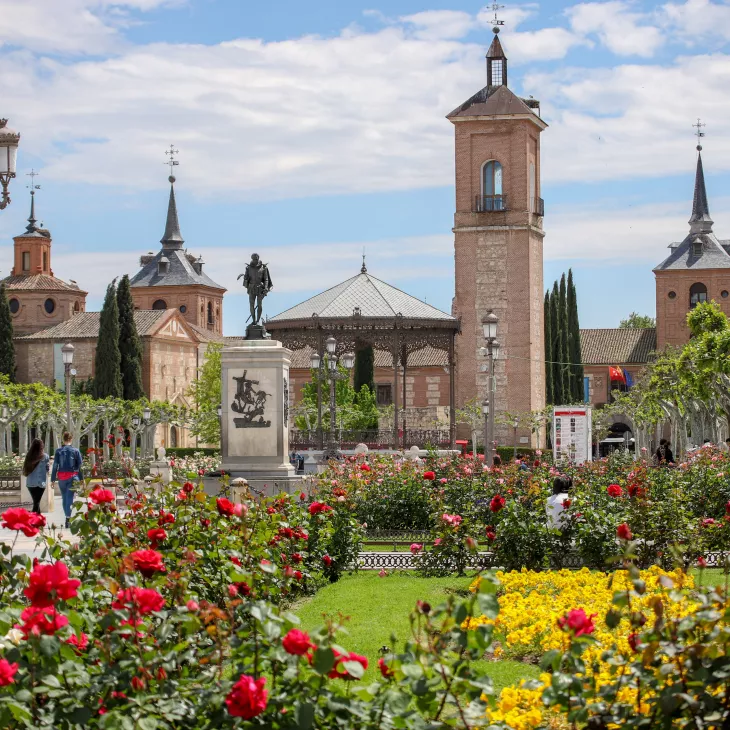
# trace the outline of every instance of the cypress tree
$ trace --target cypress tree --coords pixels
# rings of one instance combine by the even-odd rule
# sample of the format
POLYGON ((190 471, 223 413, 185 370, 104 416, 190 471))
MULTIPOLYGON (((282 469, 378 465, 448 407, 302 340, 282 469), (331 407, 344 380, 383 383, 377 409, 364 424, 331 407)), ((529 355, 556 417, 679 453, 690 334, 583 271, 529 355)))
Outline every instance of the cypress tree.
POLYGON ((570 366, 568 334, 569 336, 568 318, 567 297, 566 278, 564 273, 561 277, 559 289, 559 338, 560 357, 558 358, 561 363, 562 379, 562 394, 564 403, 571 403, 573 399, 573 391, 572 374, 570 366))
POLYGON ((115 282, 111 282, 107 289, 103 306, 100 316, 100 325, 95 358, 94 393, 97 398, 115 397, 121 399, 123 392, 121 370, 121 358, 119 346, 119 316, 117 303, 115 282))
POLYGON ((546 401, 548 405, 554 404, 552 381, 552 359, 551 355, 552 347, 552 334, 550 310, 550 293, 546 290, 544 302, 544 337, 545 361, 546 401))
POLYGON ((4 283, 0 283, 0 373, 8 376, 11 382, 15 380, 15 355, 13 339, 13 326, 9 304, 4 283))
POLYGON ((582 402, 584 399, 584 378, 581 349, 579 320, 578 316, 577 295, 572 273, 572 269, 569 269, 567 286, 570 345, 569 350, 572 374, 573 388, 574 386, 573 397, 574 402, 582 402))
POLYGON ((121 359, 121 370, 123 399, 128 400, 138 400, 144 396, 142 381, 142 344, 134 320, 134 309, 130 286, 129 277, 125 274, 118 285, 116 295, 119 318, 119 348, 121 359))
POLYGON ((561 350, 560 345, 559 290, 557 281, 555 281, 553 287, 550 297, 550 308, 551 334, 552 340, 550 358, 552 362, 552 382, 554 405, 562 405, 564 396, 563 385, 563 372, 560 365, 561 361, 560 354, 561 350))
POLYGON ((371 393, 375 392, 374 377, 374 350, 371 344, 359 348, 356 352, 354 371, 354 389, 356 393, 359 393, 362 386, 367 385, 371 393))

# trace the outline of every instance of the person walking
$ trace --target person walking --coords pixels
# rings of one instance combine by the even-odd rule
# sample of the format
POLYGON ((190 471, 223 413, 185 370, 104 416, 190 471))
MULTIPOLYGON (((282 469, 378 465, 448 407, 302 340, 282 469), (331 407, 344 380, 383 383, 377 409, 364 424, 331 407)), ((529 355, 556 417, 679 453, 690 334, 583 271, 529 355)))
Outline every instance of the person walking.
POLYGON ((65 527, 69 527, 70 520, 74 498, 75 482, 83 480, 82 468, 82 457, 80 451, 72 445, 72 434, 64 431, 63 438, 64 445, 55 452, 53 468, 51 476, 52 486, 58 478, 62 499, 63 508, 65 516, 65 527))
POLYGON ((44 451, 44 445, 42 439, 34 438, 26 455, 23 467, 23 474, 26 478, 26 485, 31 495, 33 504, 32 511, 37 514, 41 514, 40 503, 46 487, 49 470, 49 456, 44 451))

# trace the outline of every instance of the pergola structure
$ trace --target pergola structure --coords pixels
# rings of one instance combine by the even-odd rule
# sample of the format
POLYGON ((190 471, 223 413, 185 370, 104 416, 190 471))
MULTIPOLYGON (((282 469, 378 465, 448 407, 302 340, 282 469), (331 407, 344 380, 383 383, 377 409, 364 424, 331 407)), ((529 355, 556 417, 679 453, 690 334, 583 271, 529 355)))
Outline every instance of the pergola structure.
MULTIPOLYGON (((331 335, 337 339, 337 355, 370 345, 375 349, 392 353, 393 366, 394 422, 394 443, 399 444, 399 412, 401 408, 401 390, 398 382, 402 371, 402 402, 404 408, 406 401, 406 377, 409 355, 430 346, 448 353, 449 384, 449 435, 451 448, 455 447, 455 337, 460 331, 460 320, 370 275, 364 263, 359 274, 267 320, 265 326, 274 338, 282 342, 285 347, 294 350, 310 347, 324 357, 326 339, 331 335)), ((322 397, 321 379, 318 383, 318 430, 321 435, 322 397)), ((405 423, 403 437, 405 442, 405 423)))

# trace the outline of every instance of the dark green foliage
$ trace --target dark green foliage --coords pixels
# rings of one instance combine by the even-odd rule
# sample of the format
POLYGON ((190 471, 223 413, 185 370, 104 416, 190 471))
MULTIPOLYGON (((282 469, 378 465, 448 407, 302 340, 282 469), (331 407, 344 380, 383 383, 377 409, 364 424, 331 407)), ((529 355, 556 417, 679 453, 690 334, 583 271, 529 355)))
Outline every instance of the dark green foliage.
POLYGON ((572 402, 572 388, 568 340, 569 331, 568 322, 567 293, 565 273, 561 277, 559 288, 559 338, 560 356, 559 358, 562 375, 562 402, 567 403, 572 402))
POLYGON ((95 397, 100 398, 112 397, 121 398, 123 393, 121 370, 121 358, 119 346, 119 318, 115 282, 113 282, 108 286, 100 318, 100 327, 95 358, 95 370, 94 383, 95 397))
POLYGON ((15 355, 13 339, 13 327, 10 309, 4 284, 0 282, 0 375, 6 375, 13 382, 15 378, 15 355))
POLYGON ((550 358, 552 362, 552 376, 553 398, 555 404, 561 404, 563 396, 563 374, 560 363, 562 362, 560 354, 561 352, 560 342, 559 295, 558 282, 555 280, 550 298, 551 337, 550 358))
POLYGON ((550 294, 546 291, 544 302, 544 331, 545 357, 546 403, 550 405, 555 403, 553 394, 552 377, 552 362, 551 351, 552 333, 550 303, 550 294))
POLYGON ((354 369, 354 389, 358 394, 363 385, 367 385, 371 393, 375 392, 374 377, 374 350, 371 344, 357 348, 354 369))
POLYGON ((569 268, 567 286, 568 321, 568 353, 571 366, 572 398, 573 402, 582 402, 584 398, 584 375, 582 361, 580 337, 580 330, 578 314, 577 295, 572 273, 572 269, 569 268))
POLYGON ((121 359, 121 371, 123 394, 124 400, 137 400, 145 396, 142 383, 142 344, 134 320, 134 309, 130 286, 129 277, 125 273, 118 286, 116 295, 119 318, 119 348, 121 359))

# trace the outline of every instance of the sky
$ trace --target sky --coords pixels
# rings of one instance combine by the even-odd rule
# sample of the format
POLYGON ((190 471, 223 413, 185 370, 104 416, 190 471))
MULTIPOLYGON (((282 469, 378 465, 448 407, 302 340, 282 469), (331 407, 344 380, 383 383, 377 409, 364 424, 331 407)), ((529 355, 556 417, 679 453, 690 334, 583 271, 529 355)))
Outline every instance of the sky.
MULTIPOLYGON (((31 169, 39 170, 36 215, 53 234, 52 266, 57 277, 76 280, 88 293, 87 310, 99 309, 106 286, 114 277, 138 271, 139 256, 159 250, 169 191, 164 151, 172 144, 179 150, 176 189, 181 229, 189 252, 203 256, 208 274, 228 290, 224 305, 224 334, 242 335, 248 308, 238 276, 254 250, 269 263, 275 287, 264 304, 269 317, 359 272, 363 250, 370 273, 448 312, 453 294, 453 127, 444 116, 486 84, 484 56, 492 37, 490 8, 470 0, 271 0, 0 0, 0 113, 22 135, 11 205, 0 213, 0 276, 12 267, 12 237, 24 231, 31 169)), ((571 266, 576 279, 582 327, 614 327, 632 311, 654 315, 654 267, 668 255, 667 246, 687 235, 696 161, 693 122, 704 122, 703 156, 710 207, 718 237, 730 239, 730 93, 730 4, 700 0, 655 4, 617 0, 576 3, 511 3, 499 11, 505 22, 501 37, 509 62, 509 86, 518 94, 538 98, 548 129, 542 133, 542 195, 545 201, 545 287, 571 266)))

